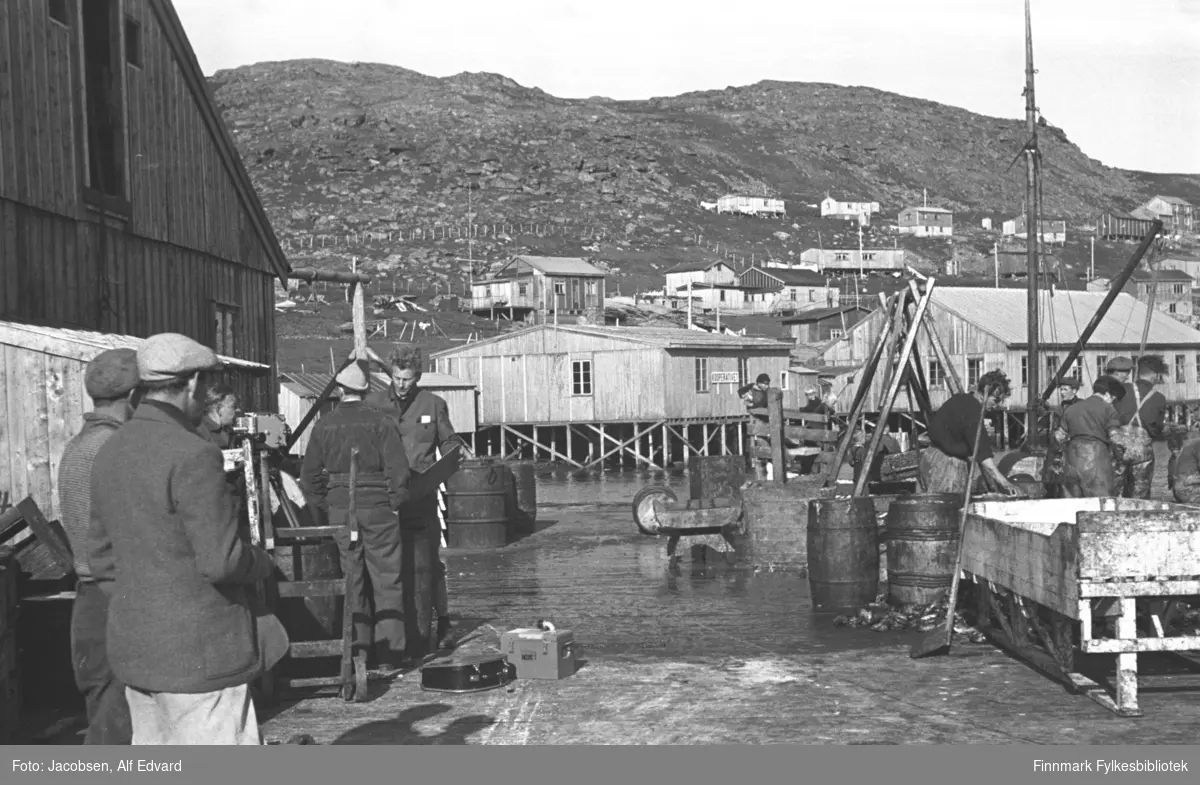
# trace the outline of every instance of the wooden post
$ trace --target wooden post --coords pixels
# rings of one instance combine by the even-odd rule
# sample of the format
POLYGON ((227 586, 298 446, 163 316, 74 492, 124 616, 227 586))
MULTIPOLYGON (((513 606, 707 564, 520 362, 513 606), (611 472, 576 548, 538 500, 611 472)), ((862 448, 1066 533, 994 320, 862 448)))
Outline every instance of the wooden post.
MULTIPOLYGON (((599 454, 603 454, 604 450, 605 426, 602 422, 599 426, 599 454)), ((599 468, 602 473, 604 472, 605 468, 604 462, 602 461, 599 468)))
POLYGON ((533 425, 533 460, 537 461, 539 457, 538 453, 540 444, 539 439, 539 430, 537 425, 533 425))
POLYGON ((728 455, 726 441, 727 437, 728 423, 722 423, 720 426, 720 445, 721 455, 723 456, 728 455))
POLYGON ((663 463, 665 469, 670 465, 670 452, 669 431, 665 421, 662 426, 663 463))
POLYGON ((782 390, 771 386, 767 392, 767 402, 770 430, 770 437, 771 458, 775 480, 782 483, 786 483, 786 466, 783 437, 784 427, 782 408, 782 390))

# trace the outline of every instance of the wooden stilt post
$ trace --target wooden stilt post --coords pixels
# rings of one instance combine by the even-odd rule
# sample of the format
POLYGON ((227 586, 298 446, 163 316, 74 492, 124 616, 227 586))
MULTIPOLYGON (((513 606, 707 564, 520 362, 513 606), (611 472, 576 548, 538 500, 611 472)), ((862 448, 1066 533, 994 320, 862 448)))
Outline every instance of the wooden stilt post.
POLYGON ((671 462, 670 444, 668 428, 664 421, 661 429, 663 450, 663 463, 664 467, 669 467, 671 462))
POLYGON ((722 423, 720 426, 720 445, 721 455, 724 456, 728 454, 726 440, 727 439, 728 423, 722 423))
POLYGON ((770 443, 774 480, 780 483, 786 483, 787 479, 783 437, 782 390, 771 386, 767 392, 768 413, 770 428, 770 443))
MULTIPOLYGON (((602 422, 599 426, 599 431, 598 454, 603 454, 604 450, 605 426, 602 422)), ((604 461, 601 463, 599 467, 602 473, 605 469, 604 461)))

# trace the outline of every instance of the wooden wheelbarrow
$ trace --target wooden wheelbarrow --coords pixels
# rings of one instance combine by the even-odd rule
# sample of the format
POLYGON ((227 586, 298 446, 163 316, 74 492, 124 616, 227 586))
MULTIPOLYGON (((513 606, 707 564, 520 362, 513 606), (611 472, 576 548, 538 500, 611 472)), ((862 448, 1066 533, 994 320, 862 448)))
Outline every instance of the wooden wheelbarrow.
POLYGON ((649 486, 637 492, 632 503, 634 521, 641 533, 650 536, 668 536, 667 555, 671 566, 677 565, 679 558, 677 551, 681 537, 712 535, 721 536, 730 544, 733 537, 744 533, 742 500, 734 497, 719 497, 703 499, 690 498, 680 501, 672 490, 664 486, 649 486))

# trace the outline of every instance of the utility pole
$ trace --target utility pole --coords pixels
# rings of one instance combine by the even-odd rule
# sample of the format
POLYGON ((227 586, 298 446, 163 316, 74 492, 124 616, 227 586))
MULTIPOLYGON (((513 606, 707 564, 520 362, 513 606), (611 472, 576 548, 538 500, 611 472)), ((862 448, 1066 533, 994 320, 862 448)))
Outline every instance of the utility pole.
POLYGON ((994 243, 993 249, 994 257, 995 283, 995 288, 999 289, 998 278, 999 280, 998 271, 998 243, 994 243))
POLYGON ((861 277, 864 273, 863 246, 862 235, 862 227, 861 216, 860 218, 858 228, 859 259, 859 274, 861 277))
POLYGON ((1039 438, 1037 426, 1041 400, 1039 393, 1039 335, 1038 331, 1039 281, 1038 246, 1040 239, 1040 197, 1038 185, 1039 154, 1034 77, 1036 72, 1034 68, 1030 0, 1025 0, 1026 62, 1026 84, 1025 88, 1027 132, 1029 136, 1025 148, 1027 181, 1026 188, 1027 273, 1028 279, 1027 303, 1028 377, 1028 402, 1026 446, 1031 453, 1037 450, 1039 438))
POLYGON ((1093 235, 1091 239, 1091 254, 1089 274, 1089 282, 1095 279, 1095 236, 1093 235))

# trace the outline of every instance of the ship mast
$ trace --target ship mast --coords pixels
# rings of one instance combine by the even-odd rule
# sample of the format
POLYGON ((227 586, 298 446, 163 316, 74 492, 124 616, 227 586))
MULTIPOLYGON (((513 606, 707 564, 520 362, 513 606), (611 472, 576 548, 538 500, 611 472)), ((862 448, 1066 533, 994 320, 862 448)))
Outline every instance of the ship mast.
POLYGON ((1026 184, 1025 219, 1027 254, 1027 320, 1028 349, 1027 370, 1028 407, 1025 446, 1031 453, 1038 448, 1039 380, 1039 268, 1038 250, 1040 239, 1040 201, 1037 117, 1037 107, 1035 101, 1033 51, 1031 25, 1030 0, 1025 0, 1026 68, 1026 84, 1024 92, 1026 103, 1026 118, 1028 138, 1024 150, 1026 161, 1026 184))

